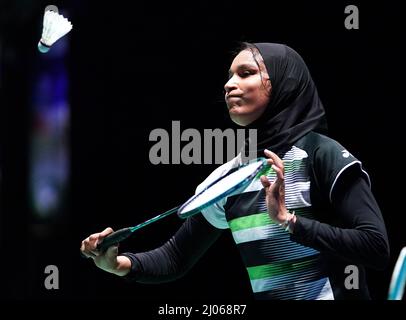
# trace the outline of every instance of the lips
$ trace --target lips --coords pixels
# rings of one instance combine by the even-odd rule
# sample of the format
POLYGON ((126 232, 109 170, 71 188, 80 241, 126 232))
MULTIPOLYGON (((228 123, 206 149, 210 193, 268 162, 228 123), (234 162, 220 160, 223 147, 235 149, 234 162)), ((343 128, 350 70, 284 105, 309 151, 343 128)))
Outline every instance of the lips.
POLYGON ((229 100, 242 99, 242 95, 227 95, 226 98, 226 100, 229 100))
POLYGON ((233 109, 235 107, 241 106, 243 97, 240 95, 229 95, 225 97, 227 106, 229 110, 233 109))

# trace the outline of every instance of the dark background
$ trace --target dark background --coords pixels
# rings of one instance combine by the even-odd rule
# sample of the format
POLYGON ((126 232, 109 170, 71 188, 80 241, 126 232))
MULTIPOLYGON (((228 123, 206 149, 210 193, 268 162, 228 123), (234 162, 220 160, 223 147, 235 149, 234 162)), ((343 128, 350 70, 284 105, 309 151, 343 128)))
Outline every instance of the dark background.
MULTIPOLYGON (((369 284, 373 299, 386 300, 390 277, 397 257, 405 242, 402 182, 405 177, 402 158, 403 134, 404 81, 403 16, 399 6, 394 0, 379 4, 339 1, 333 3, 264 1, 241 4, 217 1, 213 6, 199 0, 183 4, 143 2, 131 5, 115 2, 53 1, 59 8, 65 10, 74 27, 69 36, 69 53, 66 61, 69 77, 69 96, 71 111, 70 144, 70 182, 63 209, 53 219, 40 219, 33 214, 29 201, 28 179, 29 175, 30 93, 40 54, 35 46, 40 38, 43 10, 49 3, 41 1, 1 1, 0 9, 1 177, 1 208, 0 233, 2 298, 14 300, 44 300, 121 299, 157 301, 238 300, 252 299, 247 275, 229 233, 224 234, 187 276, 172 283, 156 285, 129 284, 94 267, 91 261, 79 258, 79 249, 82 239, 109 226, 116 229, 136 224, 181 203, 194 193, 194 188, 217 166, 213 165, 152 165, 149 161, 149 133, 156 128, 170 129, 172 120, 181 120, 181 128, 227 128, 231 126, 223 100, 223 86, 227 79, 231 51, 239 41, 286 43, 297 50, 307 62, 327 112, 330 134, 362 161, 372 180, 373 189, 386 221, 391 247, 391 261, 386 271, 369 271, 369 284), (344 26, 344 7, 350 4, 358 5, 360 13, 360 30, 347 30, 344 26), (59 267, 60 290, 46 290, 44 268, 52 264, 59 267)), ((122 244, 121 250, 147 250, 160 245, 176 231, 182 221, 173 216, 147 227, 122 244)))

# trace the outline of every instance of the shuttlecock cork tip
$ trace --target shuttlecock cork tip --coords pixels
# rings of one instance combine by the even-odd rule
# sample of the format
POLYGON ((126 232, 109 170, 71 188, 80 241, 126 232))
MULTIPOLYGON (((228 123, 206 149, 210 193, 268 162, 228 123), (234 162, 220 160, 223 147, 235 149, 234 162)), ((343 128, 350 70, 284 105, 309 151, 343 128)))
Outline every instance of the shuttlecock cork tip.
POLYGON ((47 53, 50 49, 50 47, 42 43, 41 39, 38 43, 38 50, 42 53, 47 53))

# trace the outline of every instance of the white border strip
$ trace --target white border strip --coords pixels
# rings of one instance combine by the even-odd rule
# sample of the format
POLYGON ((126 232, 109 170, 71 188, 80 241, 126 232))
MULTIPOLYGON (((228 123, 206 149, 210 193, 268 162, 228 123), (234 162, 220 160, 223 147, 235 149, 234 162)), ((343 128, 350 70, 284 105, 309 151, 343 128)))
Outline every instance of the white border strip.
POLYGON ((332 200, 331 198, 332 196, 332 192, 335 185, 340 175, 349 167, 357 163, 360 165, 360 168, 363 173, 367 176, 369 184, 369 186, 371 186, 371 182, 370 178, 368 174, 365 170, 362 169, 362 164, 360 161, 356 160, 348 164, 341 169, 336 176, 332 185, 329 194, 329 199, 331 204, 332 200))

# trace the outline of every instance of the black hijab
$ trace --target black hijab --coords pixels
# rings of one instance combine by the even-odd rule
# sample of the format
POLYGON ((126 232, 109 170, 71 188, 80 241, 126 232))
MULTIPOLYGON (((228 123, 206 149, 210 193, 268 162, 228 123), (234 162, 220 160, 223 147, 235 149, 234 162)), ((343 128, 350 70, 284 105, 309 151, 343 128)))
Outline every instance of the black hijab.
MULTIPOLYGON (((327 132, 327 123, 324 108, 320 99, 315 85, 306 64, 298 53, 286 45, 273 43, 255 43, 254 45, 259 51, 263 59, 271 81, 272 89, 269 103, 263 114, 246 128, 253 128, 257 129, 257 156, 264 157, 263 150, 267 148, 276 153, 281 157, 290 149, 295 142, 306 134, 311 131, 315 131, 323 133, 327 132)), ((254 151, 250 149, 250 153, 254 151)))

